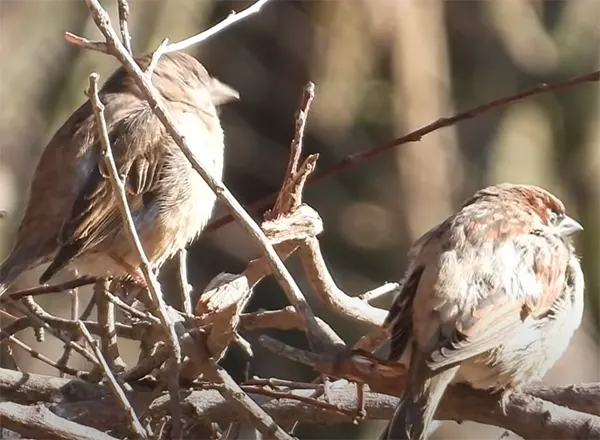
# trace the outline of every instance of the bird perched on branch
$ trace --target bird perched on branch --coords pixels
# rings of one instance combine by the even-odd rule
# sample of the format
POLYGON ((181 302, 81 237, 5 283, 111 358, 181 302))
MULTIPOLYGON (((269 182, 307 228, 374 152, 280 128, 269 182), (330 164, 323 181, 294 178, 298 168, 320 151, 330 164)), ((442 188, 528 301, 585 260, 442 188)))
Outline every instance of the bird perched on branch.
POLYGON ((582 229, 581 225, 566 215, 563 203, 549 192, 535 186, 502 184, 478 191, 458 212, 422 236, 412 248, 401 292, 394 302, 384 324, 391 332, 390 360, 408 360, 409 378, 406 391, 381 438, 420 440, 427 438, 428 428, 447 386, 461 381, 474 387, 503 393, 503 404, 511 391, 544 375, 563 353, 582 319, 584 280, 579 261, 569 237, 582 229))
MULTIPOLYGON (((27 204, 12 251, 0 267, 0 294, 24 272, 49 263, 39 282, 44 283, 71 264, 81 273, 95 276, 130 277, 141 280, 140 260, 126 233, 114 192, 100 154, 100 137, 90 101, 88 101, 75 111, 56 133, 44 150, 34 173, 27 204)), ((108 79, 98 93, 104 106, 109 138, 118 172, 124 182, 134 224, 146 254, 154 269, 198 236, 211 216, 216 196, 192 166, 155 115, 130 74, 121 66, 108 79)), ((237 91, 211 77, 196 59, 184 53, 172 53, 161 56, 153 71, 151 80, 163 99, 179 130, 198 159, 215 177, 223 175, 224 137, 216 107, 238 97, 237 91)), ((144 71, 150 63, 151 56, 147 55, 135 60, 144 71)))

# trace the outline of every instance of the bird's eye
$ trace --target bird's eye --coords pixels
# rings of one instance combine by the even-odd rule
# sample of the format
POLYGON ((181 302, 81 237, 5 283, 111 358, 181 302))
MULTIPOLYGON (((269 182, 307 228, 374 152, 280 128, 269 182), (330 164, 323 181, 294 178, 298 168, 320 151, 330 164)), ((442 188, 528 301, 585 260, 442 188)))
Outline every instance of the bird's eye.
POLYGON ((548 217, 548 223, 551 225, 556 225, 560 219, 561 216, 557 213, 553 211, 550 211, 548 217))

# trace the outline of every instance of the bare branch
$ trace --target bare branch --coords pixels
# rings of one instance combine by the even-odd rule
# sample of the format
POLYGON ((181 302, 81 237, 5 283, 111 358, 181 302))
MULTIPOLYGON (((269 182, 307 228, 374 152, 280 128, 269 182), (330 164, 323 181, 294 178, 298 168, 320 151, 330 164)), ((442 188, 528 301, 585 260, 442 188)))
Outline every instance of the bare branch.
POLYGON ((62 373, 66 374, 82 379, 87 379, 88 373, 77 370, 69 367, 65 364, 61 364, 60 362, 55 362, 51 359, 35 350, 31 347, 15 337, 4 332, 0 330, 0 334, 4 337, 8 338, 11 343, 18 346, 22 349, 26 351, 30 356, 43 362, 55 368, 62 373))
POLYGON ((147 68, 145 73, 150 80, 160 58, 165 52, 165 50, 168 44, 168 38, 165 38, 158 47, 153 54, 150 62, 147 68))
MULTIPOLYGON (((18 300, 28 296, 35 296, 52 293, 57 293, 84 286, 93 284, 97 281, 97 277, 83 276, 82 277, 76 278, 63 283, 35 287, 19 291, 13 292, 8 295, 14 300, 18 300)), ((4 296, 0 301, 3 302, 6 300, 4 296)))
MULTIPOLYGON (((600 408, 600 394, 594 394, 598 388, 598 384, 586 384, 578 387, 591 389, 591 393, 584 393, 587 403, 583 408, 580 399, 565 391, 553 392, 553 388, 541 385, 527 386, 509 397, 508 402, 503 402, 503 393, 492 393, 480 390, 475 390, 465 385, 454 385, 449 387, 444 395, 436 416, 444 420, 468 420, 509 429, 525 438, 552 438, 563 439, 600 437, 600 417, 569 408, 585 409, 591 403, 600 408), (556 404, 537 397, 532 393, 539 393, 542 387, 556 404)), ((296 349, 266 336, 262 336, 259 341, 266 347, 283 356, 312 366, 320 372, 368 384, 371 389, 400 397, 404 392, 408 376, 404 364, 380 360, 367 353, 354 351, 335 355, 321 355, 296 349)))
POLYGON ((116 440, 114 437, 92 428, 67 420, 56 415, 42 405, 26 406, 11 402, 0 402, 0 426, 18 433, 25 437, 54 440, 116 440))
POLYGON ((166 53, 182 50, 206 40, 230 26, 254 14, 258 13, 261 9, 269 0, 259 0, 248 8, 238 13, 233 11, 227 18, 209 29, 199 34, 178 42, 168 45, 165 50, 166 53))
POLYGON ((129 33, 128 27, 129 11, 129 5, 127 0, 118 0, 118 10, 120 30, 123 44, 129 54, 133 54, 131 43, 131 37, 129 33))
POLYGON ((290 155, 284 179, 276 200, 273 209, 265 214, 265 219, 270 220, 289 213, 293 211, 301 205, 304 183, 313 170, 318 156, 314 155, 311 159, 310 166, 304 172, 304 179, 298 180, 296 178, 299 173, 299 161, 302 153, 304 133, 311 104, 315 95, 315 83, 309 82, 304 89, 299 108, 296 115, 295 134, 290 147, 290 155), (290 187, 294 184, 294 188, 290 187))
POLYGON ((108 384, 113 393, 116 397, 121 408, 127 415, 132 432, 136 438, 147 439, 147 435, 136 415, 123 390, 116 380, 110 369, 110 368, 101 351, 97 345, 83 322, 78 321, 78 325, 81 332, 85 339, 93 350, 108 380, 108 384))
POLYGON ((358 297, 350 297, 337 286, 327 267, 324 259, 322 255, 319 243, 316 238, 311 238, 304 245, 299 248, 298 253, 308 278, 319 300, 331 311, 365 325, 370 329, 377 328, 381 326, 387 314, 387 311, 373 307, 358 297))
POLYGON ((361 300, 368 302, 375 300, 393 293, 397 293, 399 291, 400 287, 399 283, 392 282, 394 283, 386 283, 374 289, 364 293, 358 296, 361 300))
MULTIPOLYGON (((508 403, 507 414, 503 414, 499 402, 500 396, 458 385, 450 387, 449 391, 442 401, 437 417, 442 420, 469 420, 504 427, 526 438, 551 438, 556 439, 599 438, 600 426, 598 417, 567 409, 579 401, 578 395, 567 393, 569 386, 557 387, 538 385, 529 387, 511 397, 508 403), (553 396, 556 405, 540 399, 542 393, 546 396, 553 396)), ((34 374, 28 375, 9 370, 0 370, 0 393, 7 398, 25 404, 32 401, 52 401, 51 410, 62 417, 105 430, 119 429, 122 421, 122 411, 108 395, 105 387, 76 380, 70 380, 34 374), (106 416, 97 418, 98 411, 106 416)), ((274 399, 270 397, 250 394, 253 401, 280 423, 298 421, 309 424, 330 424, 351 422, 354 416, 318 407, 295 399, 274 399)), ((183 414, 199 422, 203 421, 223 423, 246 421, 217 390, 208 389, 186 393, 182 398, 183 414)), ((396 397, 365 390, 364 405, 368 420, 389 420, 398 402, 396 397)), ((357 396, 355 385, 342 380, 333 383, 330 392, 330 403, 340 408, 356 408, 357 396)), ((585 394, 600 409, 600 384, 577 384, 577 391, 585 394)), ((158 415, 169 409, 168 396, 162 395, 150 405, 150 413, 158 415)), ((294 395, 310 397, 314 390, 310 387, 290 390, 294 395)), ((141 401, 147 400, 151 392, 139 391, 135 398, 141 401)))
POLYGON ((76 35, 70 32, 65 32, 64 37, 67 42, 75 46, 86 49, 102 53, 109 54, 110 52, 108 46, 105 42, 92 41, 82 37, 76 35))
POLYGON ((9 303, 23 313, 28 316, 28 326, 38 326, 46 330, 65 344, 70 347, 87 360, 94 365, 97 365, 95 357, 87 350, 80 345, 70 339, 59 330, 52 327, 47 321, 51 316, 30 297, 26 297, 22 299, 24 306, 22 306, 9 298, 9 303))
MULTIPOLYGON (((44 311, 43 318, 33 317, 30 315, 20 318, 2 329, 2 335, 0 338, 0 344, 9 339, 5 335, 12 335, 31 326, 32 322, 42 322, 50 331, 57 332, 66 332, 71 335, 78 332, 77 322, 73 320, 63 318, 52 315, 44 311)), ((142 340, 145 336, 144 334, 148 327, 147 323, 137 323, 133 326, 120 323, 115 323, 115 329, 118 335, 125 338, 135 340, 142 340)), ((100 335, 102 330, 99 324, 93 321, 84 321, 89 330, 94 334, 100 335)), ((92 363, 96 363, 94 356, 82 347, 75 348, 75 345, 72 348, 92 363)), ((66 344, 78 345, 62 334, 56 338, 61 340, 66 344)), ((26 309, 20 309, 25 313, 26 309)))
POLYGON ((101 339, 101 351, 110 368, 118 372, 125 370, 125 364, 120 355, 117 340, 117 334, 115 328, 115 319, 114 315, 115 311, 114 302, 108 298, 109 290, 111 282, 108 279, 97 281, 94 287, 94 294, 96 298, 98 322, 102 330, 100 337, 101 339))
POLYGON ((192 307, 191 302, 192 286, 189 284, 187 272, 187 249, 182 249, 177 253, 178 265, 178 280, 179 284, 182 303, 184 313, 188 315, 192 315, 192 307))
POLYGON ((203 293, 196 305, 195 310, 198 321, 211 327, 207 340, 207 348, 212 357, 219 361, 224 355, 226 350, 234 339, 239 322, 240 315, 252 295, 252 291, 245 276, 226 274, 219 274, 217 283, 211 282, 210 290, 203 293))
MULTIPOLYGON (((305 323, 293 308, 289 306, 279 310, 267 310, 244 314, 240 316, 240 326, 241 330, 246 331, 270 328, 281 330, 306 330, 305 323)), ((341 345, 343 344, 343 340, 335 333, 327 323, 319 318, 317 318, 321 326, 327 331, 331 333, 331 338, 341 345)))
MULTIPOLYGON (((71 320, 77 320, 79 317, 79 293, 77 288, 68 291, 70 297, 71 309, 71 317, 70 315, 71 320)), ((63 355, 58 359, 57 364, 62 367, 67 367, 73 351, 72 348, 68 346, 64 346, 63 355)), ((60 371, 60 376, 64 377, 66 373, 64 371, 60 371)), ((77 271, 74 271, 74 275, 77 276, 78 275, 77 271)))
POLYGON ((244 420, 250 423, 257 429, 269 438, 274 438, 280 440, 291 440, 290 436, 276 424, 274 420, 255 402, 249 397, 231 377, 226 371, 215 362, 214 358, 208 356, 205 349, 206 343, 201 332, 196 329, 182 335, 181 342, 186 354, 203 373, 203 377, 208 380, 216 382, 218 391, 227 399, 229 403, 238 413, 244 420))

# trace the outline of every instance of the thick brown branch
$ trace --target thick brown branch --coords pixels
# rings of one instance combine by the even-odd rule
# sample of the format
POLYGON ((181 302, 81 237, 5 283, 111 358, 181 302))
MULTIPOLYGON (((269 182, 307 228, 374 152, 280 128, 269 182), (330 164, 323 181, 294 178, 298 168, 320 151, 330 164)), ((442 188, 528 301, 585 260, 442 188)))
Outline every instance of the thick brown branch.
MULTIPOLYGON (((437 416, 444 420, 469 420, 499 426, 513 431, 526 438, 550 438, 557 439, 600 438, 600 418, 568 409, 579 400, 579 396, 566 391, 568 387, 554 387, 543 385, 536 385, 525 389, 523 394, 514 394, 508 402, 507 414, 503 414, 500 405, 500 396, 474 390, 466 386, 452 386, 443 400, 437 416), (542 400, 541 396, 551 398, 556 404, 542 400)), ((103 430, 119 429, 124 421, 120 410, 106 388, 77 380, 69 380, 39 375, 27 375, 9 370, 0 370, 0 393, 8 399, 24 404, 36 401, 54 402, 50 405, 51 410, 62 417, 103 430)), ((314 406, 306 402, 290 399, 275 399, 264 396, 250 394, 253 400, 279 423, 298 421, 310 424, 333 424, 353 421, 350 415, 314 406)), ((245 421, 216 390, 185 392, 182 402, 184 415, 198 421, 209 421, 222 423, 245 421)), ((398 402, 398 398, 368 390, 364 393, 364 406, 369 420, 389 420, 398 402)), ((330 394, 331 404, 341 408, 356 408, 357 396, 355 385, 339 380, 331 385, 330 394)), ((600 407, 600 394, 594 394, 600 384, 580 384, 572 389, 588 395, 590 404, 600 407)), ((168 395, 162 395, 151 404, 150 410, 155 416, 168 410, 168 395)), ((314 389, 294 389, 293 394, 309 398, 314 389)), ((152 395, 152 391, 137 391, 135 399, 142 401, 152 395)))
POLYGON ((52 440, 115 440, 114 437, 97 430, 59 417, 42 405, 28 406, 10 402, 0 402, 0 427, 12 430, 20 434, 25 437, 52 440))
POLYGON ((298 253, 309 280, 318 299, 324 303, 331 311, 365 325, 370 329, 380 327, 387 314, 385 310, 370 306, 369 304, 358 297, 350 297, 337 286, 327 267, 321 252, 319 243, 316 238, 311 238, 299 248, 298 253))

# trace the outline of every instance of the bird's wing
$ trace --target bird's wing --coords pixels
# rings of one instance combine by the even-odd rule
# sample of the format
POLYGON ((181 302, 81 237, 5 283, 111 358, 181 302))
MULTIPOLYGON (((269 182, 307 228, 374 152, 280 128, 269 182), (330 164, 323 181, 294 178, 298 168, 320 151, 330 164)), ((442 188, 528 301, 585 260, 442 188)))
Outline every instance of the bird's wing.
POLYGON ((433 228, 422 236, 412 247, 408 254, 409 267, 401 284, 400 291, 394 300, 390 308, 387 316, 383 324, 384 328, 389 329, 391 334, 388 360, 398 361, 406 349, 411 337, 413 323, 412 316, 412 312, 413 302, 426 265, 415 263, 427 245, 430 238, 436 234, 436 228, 433 228))
MULTIPOLYGON (((134 97, 121 95, 120 108, 111 108, 112 102, 106 104, 106 116, 110 143, 118 174, 124 181, 128 204, 133 214, 151 204, 165 159, 165 150, 159 145, 165 135, 161 124, 154 120, 155 116, 146 104, 134 97), (132 110, 127 114, 123 114, 123 107, 132 110), (123 102, 128 98, 132 102, 123 102)), ((99 140, 96 127, 91 127, 95 134, 91 141, 91 157, 95 164, 76 197, 71 211, 62 228, 59 240, 59 250, 53 262, 39 280, 45 282, 78 255, 94 247, 122 227, 122 222, 116 199, 101 156, 99 140)))
POLYGON ((406 348, 410 340, 413 322, 412 317, 412 307, 414 299, 424 268, 423 266, 417 266, 411 270, 402 285, 400 292, 390 308, 389 312, 384 323, 384 328, 391 328, 390 348, 388 360, 396 361, 400 359, 406 348))
POLYGON ((466 359, 471 358, 501 345, 504 340, 520 330, 519 324, 528 319, 540 319, 552 313, 552 307, 565 291, 566 271, 571 252, 570 248, 557 237, 543 234, 525 234, 514 236, 496 251, 497 256, 490 261, 491 265, 481 264, 471 264, 464 275, 469 284, 471 303, 439 304, 430 311, 438 319, 437 341, 430 353, 428 365, 433 372, 449 368, 466 359))

